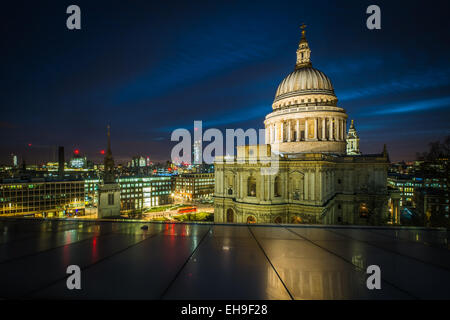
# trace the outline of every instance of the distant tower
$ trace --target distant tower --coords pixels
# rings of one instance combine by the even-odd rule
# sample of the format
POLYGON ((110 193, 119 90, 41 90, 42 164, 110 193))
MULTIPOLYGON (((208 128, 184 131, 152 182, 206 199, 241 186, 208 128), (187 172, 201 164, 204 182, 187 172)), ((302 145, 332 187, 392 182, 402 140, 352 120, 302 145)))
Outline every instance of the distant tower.
POLYGON ((201 164, 202 162, 202 142, 201 140, 197 140, 195 141, 194 142, 192 151, 193 157, 191 164, 201 164))
POLYGON ((359 138, 357 134, 356 130, 354 126, 354 120, 351 120, 351 124, 348 132, 346 140, 347 146, 347 155, 360 155, 361 153, 359 147, 359 138))
POLYGON ((110 127, 108 124, 107 129, 108 144, 104 159, 104 175, 103 184, 100 185, 98 191, 98 218, 102 218, 120 215, 120 188, 119 184, 115 182, 114 171, 114 161, 112 156, 110 138, 110 127))
POLYGON ((17 155, 13 154, 12 153, 12 157, 13 167, 16 168, 18 167, 18 160, 17 155))
POLYGON ((386 144, 384 144, 383 149, 382 156, 387 159, 388 162, 390 162, 389 154, 388 153, 386 144))
POLYGON ((107 129, 107 150, 105 154, 104 161, 104 182, 105 184, 114 183, 114 160, 112 155, 110 137, 110 127, 108 124, 107 129))

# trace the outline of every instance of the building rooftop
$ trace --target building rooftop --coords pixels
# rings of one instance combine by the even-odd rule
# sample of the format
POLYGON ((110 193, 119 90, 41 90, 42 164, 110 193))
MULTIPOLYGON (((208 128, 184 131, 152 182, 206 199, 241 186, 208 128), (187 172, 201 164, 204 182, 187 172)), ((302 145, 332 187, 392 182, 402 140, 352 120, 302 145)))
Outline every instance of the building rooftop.
POLYGON ((0 219, 0 298, 122 299, 435 299, 450 299, 450 258, 447 231, 438 229, 410 228, 299 226, 288 225, 284 226, 197 224, 183 224, 93 221, 72 219, 63 220, 0 219), (368 290, 366 286, 366 267, 374 264, 381 268, 381 290, 368 290), (74 264, 81 268, 81 290, 67 290, 67 267, 74 264), (140 229, 147 224, 148 230, 140 229))

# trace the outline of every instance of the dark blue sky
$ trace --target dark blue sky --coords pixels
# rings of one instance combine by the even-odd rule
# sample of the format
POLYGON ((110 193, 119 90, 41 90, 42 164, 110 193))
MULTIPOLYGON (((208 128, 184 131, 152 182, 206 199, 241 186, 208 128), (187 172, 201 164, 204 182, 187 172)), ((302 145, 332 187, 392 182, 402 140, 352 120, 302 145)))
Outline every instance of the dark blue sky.
POLYGON ((416 151, 425 151, 428 142, 441 139, 450 133, 450 40, 449 1, 212 1, 33 1, 14 1, 14 5, 2 8, 2 52, 0 134, 0 163, 9 162, 9 155, 13 152, 31 162, 44 160, 49 157, 52 145, 65 145, 68 154, 76 148, 93 160, 100 160, 99 150, 106 148, 105 127, 111 121, 113 154, 118 162, 126 161, 136 154, 149 155, 152 160, 170 159, 170 132, 177 127, 192 129, 194 120, 204 120, 204 126, 223 128, 262 128, 264 117, 269 112, 278 83, 294 69, 296 49, 300 38, 300 23, 308 24, 307 36, 312 52, 313 66, 328 75, 332 81, 341 106, 355 122, 361 138, 361 148, 364 153, 380 152, 385 142, 393 160, 414 159, 416 151), (80 5, 82 15, 82 31, 69 31, 66 27, 66 7, 71 4, 80 5), (382 14, 382 30, 371 31, 366 28, 366 7, 371 4, 379 4, 382 14))

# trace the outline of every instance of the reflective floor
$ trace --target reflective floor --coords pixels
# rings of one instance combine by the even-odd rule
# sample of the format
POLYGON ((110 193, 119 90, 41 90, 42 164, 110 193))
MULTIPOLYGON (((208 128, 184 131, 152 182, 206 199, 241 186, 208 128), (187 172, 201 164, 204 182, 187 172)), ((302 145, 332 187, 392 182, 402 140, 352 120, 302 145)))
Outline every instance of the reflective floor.
POLYGON ((41 299, 291 299, 450 299, 450 256, 447 231, 414 228, 373 228, 351 227, 215 225, 106 222, 86 221, 10 220, 0 220, 0 298, 41 299), (81 290, 68 290, 66 285, 67 275, 66 270, 69 265, 78 265, 81 269, 81 290), (368 276, 365 269, 370 265, 378 265, 381 270, 381 290, 368 290, 366 283, 368 276), (148 230, 140 229, 147 224, 148 230))

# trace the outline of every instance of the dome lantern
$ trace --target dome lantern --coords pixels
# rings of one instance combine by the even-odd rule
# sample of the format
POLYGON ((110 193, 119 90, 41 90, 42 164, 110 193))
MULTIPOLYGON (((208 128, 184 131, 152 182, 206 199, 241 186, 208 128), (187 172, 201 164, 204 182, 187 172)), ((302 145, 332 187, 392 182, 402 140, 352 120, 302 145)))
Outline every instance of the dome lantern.
POLYGON ((300 41, 299 46, 296 52, 297 52, 297 56, 296 69, 302 68, 305 67, 311 67, 312 65, 310 59, 311 51, 305 35, 306 31, 305 30, 306 26, 304 23, 301 27, 302 31, 302 37, 300 41))
POLYGON ((283 79, 276 92, 274 102, 272 106, 274 110, 282 108, 293 104, 300 105, 304 105, 308 103, 320 101, 330 105, 336 105, 337 101, 331 81, 324 73, 317 69, 313 68, 310 58, 311 51, 305 36, 305 32, 306 25, 302 24, 302 36, 297 51, 297 56, 295 69, 283 79))

